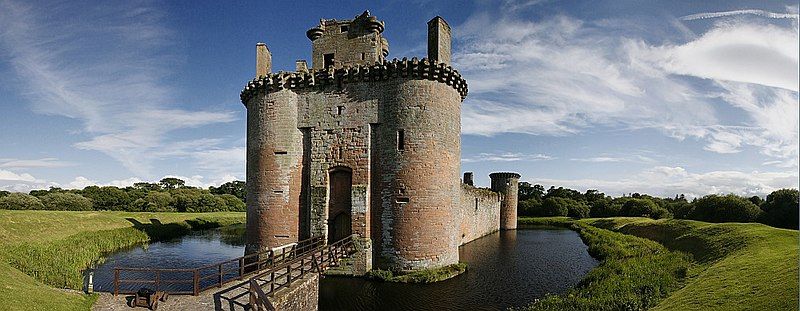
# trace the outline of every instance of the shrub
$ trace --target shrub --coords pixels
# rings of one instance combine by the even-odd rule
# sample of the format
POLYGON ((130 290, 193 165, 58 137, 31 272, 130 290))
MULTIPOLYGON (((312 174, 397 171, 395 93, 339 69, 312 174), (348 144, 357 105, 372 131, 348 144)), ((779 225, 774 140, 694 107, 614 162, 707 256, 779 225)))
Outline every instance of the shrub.
POLYGON ((86 211, 93 210, 92 200, 78 194, 63 192, 62 193, 54 192, 53 193, 49 193, 40 197, 40 199, 45 209, 50 210, 81 211, 86 211))
POLYGON ((712 222, 753 222, 760 216, 761 210, 754 204, 747 199, 733 194, 723 196, 715 195, 708 195, 701 198, 694 202, 694 208, 689 218, 697 220, 712 222))
POLYGON ((535 198, 524 200, 518 202, 518 214, 525 216, 541 216, 541 201, 535 198))
POLYGON ((11 193, 6 196, 0 198, 0 209, 19 210, 40 210, 44 209, 44 206, 40 200, 36 197, 28 194, 20 193, 11 193))
POLYGON ((761 207, 764 213, 763 219, 766 224, 781 228, 798 229, 798 210, 800 206, 799 190, 795 189, 780 189, 769 194, 761 207))

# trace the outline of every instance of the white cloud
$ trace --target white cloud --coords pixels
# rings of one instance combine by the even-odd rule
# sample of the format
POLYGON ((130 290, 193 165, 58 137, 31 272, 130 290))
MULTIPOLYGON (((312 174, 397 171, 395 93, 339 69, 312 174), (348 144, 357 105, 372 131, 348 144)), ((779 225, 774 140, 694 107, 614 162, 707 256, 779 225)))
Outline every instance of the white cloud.
MULTIPOLYGON (((471 17, 454 31, 459 46, 454 55, 454 62, 470 83, 470 95, 463 104, 462 115, 463 133, 477 135, 491 135, 508 132, 555 136, 589 132, 598 127, 628 130, 652 128, 678 139, 694 138, 705 142, 704 150, 716 153, 736 153, 753 146, 772 160, 798 163, 798 34, 796 29, 742 20, 715 23, 707 32, 684 43, 655 45, 629 32, 623 37, 615 29, 627 24, 610 20, 587 22, 564 16, 551 17, 535 22, 521 20, 509 14, 492 15, 483 13, 471 17), (736 120, 729 118, 732 110, 745 116, 736 120), (690 77, 709 79, 699 82, 690 77)), ((675 20, 671 24, 683 26, 680 21, 675 20)))
POLYGON ((536 154, 514 153, 508 152, 506 153, 481 153, 474 156, 467 157, 462 159, 462 162, 466 163, 483 162, 503 162, 526 161, 535 161, 550 160, 555 159, 549 155, 541 154, 536 154))
POLYGON ((629 178, 617 180, 589 179, 558 179, 536 178, 529 180, 533 184, 541 184, 547 188, 551 185, 567 187, 584 191, 588 189, 597 189, 610 195, 617 196, 624 194, 639 192, 659 196, 673 196, 677 194, 684 194, 691 198, 712 194, 722 194, 733 193, 741 195, 758 195, 763 196, 781 188, 798 188, 798 172, 768 172, 714 171, 703 173, 691 173, 680 167, 657 166, 639 173, 629 178))
POLYGON ((74 163, 69 162, 61 161, 55 158, 42 158, 40 159, 0 159, 0 168, 11 168, 15 169, 24 168, 54 168, 65 167, 74 165, 74 163))
POLYGON ((659 47, 661 59, 659 63, 667 72, 716 80, 752 83, 798 91, 798 56, 800 52, 797 30, 766 24, 754 24, 743 22, 736 23, 718 23, 715 27, 698 38, 682 45, 659 47))
POLYGON ((27 173, 20 173, 20 174, 5 170, 0 170, 0 180, 8 181, 31 182, 36 182, 37 180, 36 178, 31 175, 27 173))
POLYGON ((88 186, 95 185, 97 185, 97 182, 88 179, 88 178, 81 176, 77 176, 74 180, 66 185, 66 188, 73 189, 82 189, 88 186))
POLYGON ((740 15, 756 15, 769 18, 780 19, 798 19, 798 13, 775 13, 762 10, 752 9, 746 9, 744 10, 739 10, 719 12, 713 12, 701 13, 693 14, 681 17, 682 20, 694 20, 703 19, 724 17, 740 15))
POLYGON ((231 111, 194 111, 177 108, 183 101, 168 81, 181 59, 176 53, 179 41, 170 29, 164 27, 165 15, 149 3, 127 2, 111 5, 91 5, 91 9, 77 11, 72 3, 54 4, 41 7, 19 2, 1 1, 0 6, 0 56, 11 64, 18 76, 18 82, 38 112, 77 119, 83 123, 83 131, 90 136, 88 140, 74 144, 77 148, 102 152, 117 160, 136 175, 150 176, 153 156, 172 142, 168 137, 176 130, 201 127, 210 124, 233 121, 237 118, 231 111))

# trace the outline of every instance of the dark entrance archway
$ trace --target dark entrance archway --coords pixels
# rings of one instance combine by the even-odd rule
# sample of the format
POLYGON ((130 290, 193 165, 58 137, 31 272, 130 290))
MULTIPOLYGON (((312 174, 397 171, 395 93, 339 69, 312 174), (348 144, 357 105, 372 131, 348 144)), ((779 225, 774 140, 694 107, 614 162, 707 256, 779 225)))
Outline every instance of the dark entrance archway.
POLYGON ((352 170, 345 167, 336 167, 329 172, 329 188, 328 225, 328 239, 329 243, 335 242, 352 234, 351 222, 352 206, 352 170))

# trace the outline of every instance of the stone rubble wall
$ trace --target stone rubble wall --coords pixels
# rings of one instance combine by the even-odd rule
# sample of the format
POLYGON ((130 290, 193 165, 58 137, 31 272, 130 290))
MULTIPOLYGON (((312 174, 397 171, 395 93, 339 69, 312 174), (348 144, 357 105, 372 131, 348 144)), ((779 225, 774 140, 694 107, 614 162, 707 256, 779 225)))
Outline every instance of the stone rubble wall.
POLYGON ((460 229, 460 245, 468 243, 474 240, 497 231, 500 229, 500 208, 503 197, 500 193, 495 192, 485 189, 478 188, 465 184, 461 184, 461 203, 462 215, 460 229))

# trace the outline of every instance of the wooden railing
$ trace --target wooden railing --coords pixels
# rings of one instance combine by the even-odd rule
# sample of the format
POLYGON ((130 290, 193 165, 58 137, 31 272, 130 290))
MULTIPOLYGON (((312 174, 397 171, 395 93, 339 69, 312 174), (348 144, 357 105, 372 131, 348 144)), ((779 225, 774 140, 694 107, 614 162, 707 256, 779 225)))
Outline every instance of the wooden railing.
POLYGON ((238 279, 243 280, 245 276, 258 273, 265 269, 270 269, 284 262, 293 260, 325 246, 325 239, 319 236, 296 243, 277 252, 272 249, 192 269, 146 268, 136 268, 118 267, 114 268, 114 295, 135 293, 139 287, 148 286, 157 291, 164 291, 170 294, 184 294, 197 295, 201 292, 214 287, 220 287, 226 282, 238 279))
POLYGON ((298 256, 294 259, 270 268, 263 272, 251 277, 249 284, 250 285, 249 294, 250 310, 275 310, 270 302, 268 297, 274 294, 279 289, 290 286, 292 282, 302 279, 306 273, 321 273, 331 266, 337 265, 340 259, 355 252, 354 239, 356 235, 352 235, 329 245, 323 245, 309 252, 302 256, 298 256))

